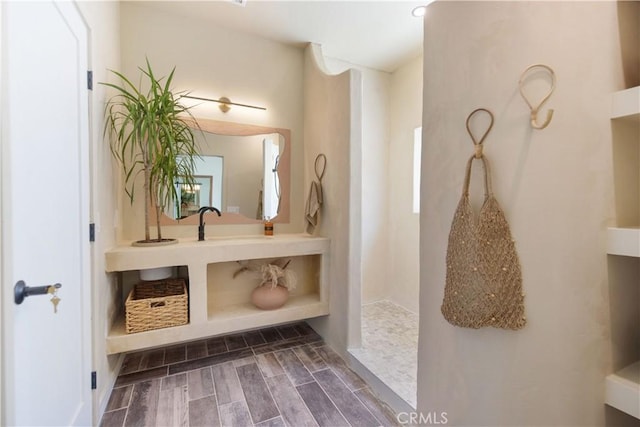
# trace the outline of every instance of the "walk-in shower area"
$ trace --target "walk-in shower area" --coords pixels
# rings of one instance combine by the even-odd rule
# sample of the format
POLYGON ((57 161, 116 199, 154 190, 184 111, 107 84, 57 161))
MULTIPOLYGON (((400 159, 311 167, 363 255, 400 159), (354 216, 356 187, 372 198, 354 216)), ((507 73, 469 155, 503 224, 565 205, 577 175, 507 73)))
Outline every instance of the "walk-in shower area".
POLYGON ((356 138, 350 142, 360 146, 354 152, 359 155, 352 160, 351 178, 359 181, 352 189, 351 198, 360 204, 359 209, 354 209, 354 223, 360 226, 354 233, 358 239, 353 246, 358 263, 354 264, 351 286, 358 301, 353 305, 359 309, 349 313, 350 331, 348 350, 355 364, 368 379, 381 385, 378 390, 389 402, 393 401, 396 410, 407 410, 416 405, 419 293, 419 262, 421 146, 423 61, 420 54, 396 69, 388 72, 357 66, 332 58, 325 58, 325 63, 331 72, 337 74, 354 68, 361 77, 362 83, 357 94, 361 99, 360 110, 354 109, 351 114, 358 119, 353 126, 361 131, 361 139, 356 138))
POLYGON ((418 315, 409 311, 397 304, 387 300, 366 304, 362 306, 361 331, 362 347, 350 351, 353 356, 403 400, 414 408, 416 407, 418 326, 418 315))
MULTIPOLYGON (((351 346, 350 352, 353 357, 398 397, 393 400, 403 401, 411 407, 416 408, 418 332, 419 326, 419 241, 420 225, 419 208, 421 127, 413 128, 407 122, 392 140, 386 165, 380 164, 380 168, 386 167, 390 172, 387 176, 389 191, 385 197, 380 197, 378 206, 389 206, 386 217, 381 219, 377 213, 363 206, 361 306, 360 327, 360 345, 351 346)), ((418 62, 413 70, 416 75, 422 75, 418 62)), ((369 159, 363 152, 363 170, 369 159)), ((362 198, 370 203, 373 196, 362 198)), ((380 182, 378 188, 383 188, 384 183, 380 182)))

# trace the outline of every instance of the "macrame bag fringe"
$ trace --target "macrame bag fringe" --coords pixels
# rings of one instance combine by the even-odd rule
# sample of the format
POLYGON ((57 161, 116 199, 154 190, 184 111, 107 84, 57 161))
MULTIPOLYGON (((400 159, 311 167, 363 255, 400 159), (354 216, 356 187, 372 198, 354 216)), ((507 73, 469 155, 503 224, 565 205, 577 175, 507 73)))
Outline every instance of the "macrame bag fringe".
POLYGON ((462 196, 455 212, 449 236, 446 260, 447 265, 445 291, 441 311, 448 322, 456 326, 471 328, 479 328, 487 326, 516 330, 522 328, 526 322, 524 314, 524 297, 522 289, 522 276, 519 260, 506 218, 491 190, 489 166, 485 157, 474 155, 468 160, 462 196), (474 158, 482 161, 484 173, 485 199, 477 218, 472 210, 469 198, 469 188, 471 168, 474 158))

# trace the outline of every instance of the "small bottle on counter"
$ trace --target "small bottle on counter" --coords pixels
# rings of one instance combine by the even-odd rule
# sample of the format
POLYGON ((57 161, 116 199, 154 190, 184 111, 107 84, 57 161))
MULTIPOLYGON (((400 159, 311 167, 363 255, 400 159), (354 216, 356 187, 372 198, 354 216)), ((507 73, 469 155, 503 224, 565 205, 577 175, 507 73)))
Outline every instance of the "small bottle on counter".
POLYGON ((270 219, 266 218, 264 222, 264 234, 267 236, 273 236, 273 229, 274 231, 273 223, 270 219))

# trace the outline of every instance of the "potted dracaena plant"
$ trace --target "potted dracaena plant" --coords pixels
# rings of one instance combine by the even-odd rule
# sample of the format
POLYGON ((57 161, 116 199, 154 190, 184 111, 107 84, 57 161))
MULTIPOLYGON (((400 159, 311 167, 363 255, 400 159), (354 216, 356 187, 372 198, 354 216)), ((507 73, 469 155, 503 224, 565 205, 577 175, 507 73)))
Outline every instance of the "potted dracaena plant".
POLYGON ((163 83, 164 78, 156 78, 147 58, 146 69, 139 68, 142 73, 140 87, 137 87, 121 73, 111 70, 121 81, 121 85, 114 83, 100 83, 115 90, 116 94, 108 101, 105 111, 106 118, 105 133, 109 135, 111 152, 121 165, 124 175, 124 186, 131 203, 133 203, 137 176, 143 174, 145 239, 133 243, 134 246, 174 244, 177 239, 162 239, 160 219, 165 207, 178 197, 175 182, 179 181, 189 185, 195 185, 194 172, 194 161, 199 155, 191 126, 198 126, 188 108, 180 104, 183 93, 173 93, 171 88, 175 67, 163 83), (150 208, 155 209, 156 215, 157 239, 152 239, 150 235, 150 208), (148 87, 143 91, 142 86, 148 87))

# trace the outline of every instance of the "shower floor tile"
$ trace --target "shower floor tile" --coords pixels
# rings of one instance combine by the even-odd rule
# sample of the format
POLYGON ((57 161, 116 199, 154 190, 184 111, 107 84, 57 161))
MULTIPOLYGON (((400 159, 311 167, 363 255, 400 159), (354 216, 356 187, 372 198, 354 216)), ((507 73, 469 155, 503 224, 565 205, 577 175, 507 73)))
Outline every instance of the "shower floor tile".
POLYGON ((362 309, 362 347, 358 349, 351 349, 350 353, 405 401, 416 408, 417 372, 418 324, 418 315, 410 312, 396 304, 386 300, 364 305, 362 309))

